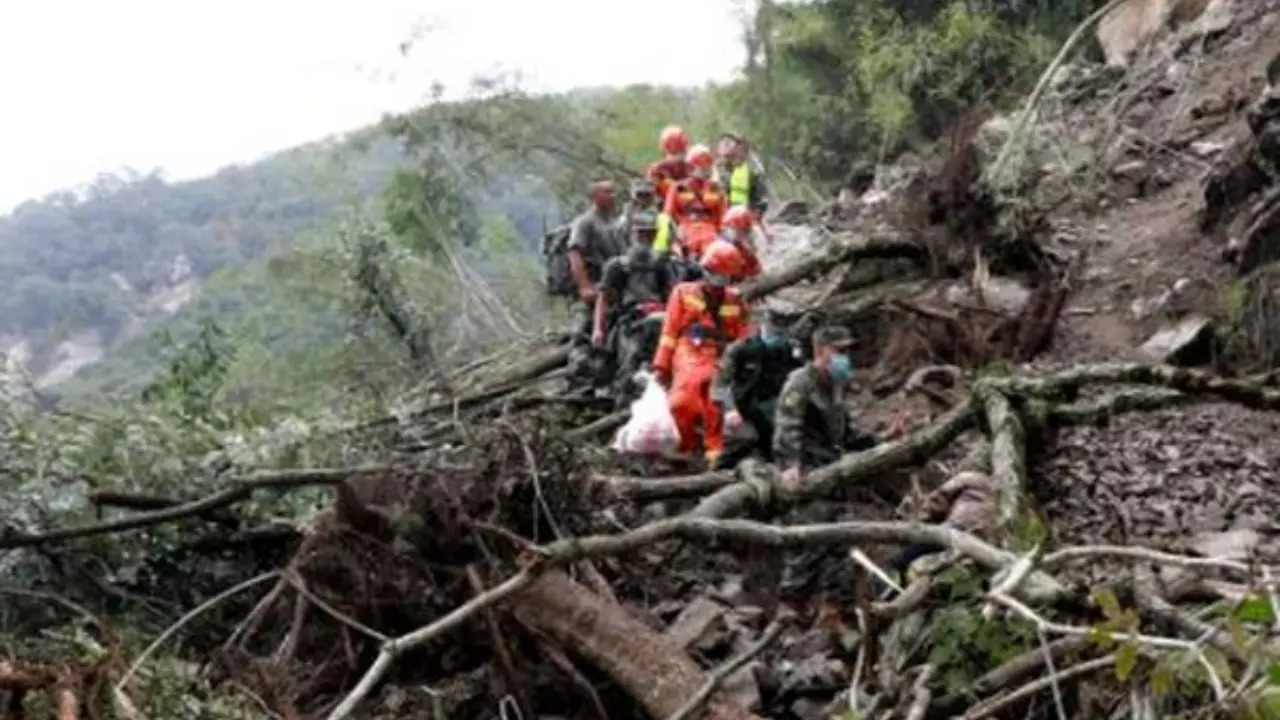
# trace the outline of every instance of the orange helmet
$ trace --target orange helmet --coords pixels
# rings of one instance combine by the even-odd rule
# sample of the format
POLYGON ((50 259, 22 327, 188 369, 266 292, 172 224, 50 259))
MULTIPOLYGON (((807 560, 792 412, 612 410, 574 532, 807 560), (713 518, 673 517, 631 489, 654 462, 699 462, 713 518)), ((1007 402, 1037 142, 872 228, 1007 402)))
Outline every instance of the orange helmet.
POLYGON ((744 206, 739 205, 732 207, 725 212, 721 223, 726 227, 741 231, 749 231, 754 224, 754 218, 750 211, 744 206))
POLYGON ((675 155, 683 153, 687 149, 689 141, 688 136, 681 127, 674 125, 669 125, 662 130, 659 139, 659 146, 660 152, 669 155, 675 155))
POLYGON ((707 272, 732 278, 738 278, 744 274, 746 267, 746 261, 739 249, 733 243, 719 239, 709 245, 704 251, 700 259, 701 266, 707 272))
POLYGON ((695 168, 700 169, 708 169, 714 166, 714 157, 710 149, 704 145, 698 144, 689 149, 686 155, 686 161, 695 168))

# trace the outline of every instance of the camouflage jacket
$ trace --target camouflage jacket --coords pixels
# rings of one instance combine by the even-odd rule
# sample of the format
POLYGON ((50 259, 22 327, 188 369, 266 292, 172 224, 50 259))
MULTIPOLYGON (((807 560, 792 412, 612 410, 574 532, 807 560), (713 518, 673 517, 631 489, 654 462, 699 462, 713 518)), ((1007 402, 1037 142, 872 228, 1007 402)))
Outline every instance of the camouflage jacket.
POLYGON ((827 381, 810 361, 794 371, 788 376, 780 394, 776 413, 773 451, 775 463, 782 468, 798 465, 808 468, 833 462, 846 450, 866 449, 878 443, 878 439, 872 434, 861 430, 850 423, 844 404, 846 389, 844 385, 827 381))

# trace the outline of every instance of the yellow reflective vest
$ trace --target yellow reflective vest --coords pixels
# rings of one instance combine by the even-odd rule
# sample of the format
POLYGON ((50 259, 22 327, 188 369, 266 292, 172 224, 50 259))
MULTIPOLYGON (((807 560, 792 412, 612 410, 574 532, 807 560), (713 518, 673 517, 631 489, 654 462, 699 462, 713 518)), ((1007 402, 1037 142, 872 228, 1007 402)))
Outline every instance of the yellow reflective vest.
POLYGON ((743 162, 734 169, 730 175, 728 185, 729 206, 749 206, 750 200, 751 188, 753 177, 749 163, 743 162))
POLYGON ((672 231, 673 223, 669 215, 664 212, 659 214, 657 220, 657 232, 652 247, 653 252, 660 254, 666 253, 670 251, 672 236, 672 231))

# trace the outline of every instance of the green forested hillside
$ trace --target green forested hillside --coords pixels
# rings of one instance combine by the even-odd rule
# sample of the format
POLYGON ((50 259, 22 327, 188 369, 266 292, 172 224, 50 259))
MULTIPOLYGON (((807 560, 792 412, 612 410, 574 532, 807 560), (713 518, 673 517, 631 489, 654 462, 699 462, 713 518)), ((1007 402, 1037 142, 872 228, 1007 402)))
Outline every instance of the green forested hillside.
POLYGON ((9 290, 0 298, 0 332, 41 333, 65 324, 92 323, 115 335, 131 311, 116 275, 142 296, 168 281, 173 258, 184 254, 196 275, 206 276, 219 269, 243 267, 293 239, 357 197, 379 193, 400 156, 394 144, 387 138, 356 153, 347 142, 329 142, 283 152, 249 166, 226 168, 213 176, 191 182, 167 183, 158 175, 103 175, 81 193, 63 192, 19 205, 9 217, 0 219, 0 284, 9 290))
POLYGON ((340 368, 386 361, 356 316, 361 294, 352 284, 352 262, 362 238, 393 239, 387 253, 406 287, 405 303, 420 305, 449 347, 478 326, 496 322, 490 333, 467 343, 479 345, 540 329, 556 310, 540 293, 536 250, 543 228, 568 217, 589 178, 604 175, 624 180, 648 160, 656 130, 671 117, 697 126, 706 93, 637 87, 540 98, 498 88, 472 103, 435 106, 337 140, 291 150, 247 167, 231 167, 205 180, 168 184, 158 176, 104 177, 81 197, 67 193, 22 205, 1 225, 0 270, 9 286, 0 337, 29 338, 45 353, 78 329, 97 328, 111 349, 106 358, 46 394, 85 397, 108 391, 135 392, 171 350, 211 321, 234 337, 248 385, 280 394, 294 379, 306 386, 340 368), (174 260, 184 256, 201 283, 200 293, 173 318, 153 317, 143 332, 132 321, 142 300, 173 283, 174 260), (494 287, 491 304, 447 309, 459 268, 494 287), (523 308, 544 319, 519 318, 503 304, 523 308))
MULTIPOLYGON (((87 327, 96 330, 108 354, 56 392, 83 396, 107 389, 133 390, 164 355, 165 342, 180 345, 208 320, 230 332, 242 356, 279 364, 291 373, 324 362, 351 365, 344 353, 371 346, 368 338, 353 340, 360 293, 352 286, 352 260, 363 238, 387 243, 384 256, 407 285, 404 303, 428 306, 423 320, 455 345, 481 321, 447 306, 459 276, 494 284, 484 318, 518 335, 547 320, 532 253, 542 226, 568 215, 587 180, 601 175, 624 179, 651 158, 656 130, 669 121, 681 122, 702 139, 729 128, 749 135, 784 194, 833 190, 856 168, 945 131, 963 111, 980 103, 998 106, 1026 85, 1089 3, 954 2, 941 0, 858 2, 835 0, 822 3, 761 2, 744 27, 745 70, 740 80, 726 87, 680 90, 646 87, 589 89, 558 96, 529 96, 498 81, 477 89, 476 100, 434 105, 348 136, 294 149, 196 181, 169 184, 157 175, 103 176, 82 193, 61 193, 21 205, 0 226, 0 349, 24 339, 37 371, 59 341, 87 327), (145 305, 180 278, 185 263, 203 288, 172 320, 145 305), (517 318, 499 300, 537 299, 515 303, 541 319, 517 318), (168 341, 153 335, 158 327, 169 329, 168 341)), ((255 362, 249 377, 284 383, 255 362)))

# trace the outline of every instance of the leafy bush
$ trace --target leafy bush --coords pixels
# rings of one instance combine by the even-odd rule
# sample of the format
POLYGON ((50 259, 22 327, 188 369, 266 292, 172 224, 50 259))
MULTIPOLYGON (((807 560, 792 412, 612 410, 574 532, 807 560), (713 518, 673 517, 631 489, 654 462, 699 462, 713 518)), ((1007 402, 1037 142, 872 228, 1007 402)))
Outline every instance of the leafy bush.
POLYGON ((762 147, 772 150, 790 165, 804 168, 817 181, 828 186, 843 181, 854 166, 884 157, 917 142, 939 136, 962 114, 981 102, 1002 103, 1020 95, 1043 68, 1059 43, 1088 8, 1083 3, 1041 4, 1008 4, 959 1, 905 3, 882 0, 859 2, 836 0, 820 3, 765 3, 756 16, 750 47, 764 57, 749 56, 744 84, 723 93, 721 101, 740 104, 749 102, 753 111, 739 113, 762 147))

